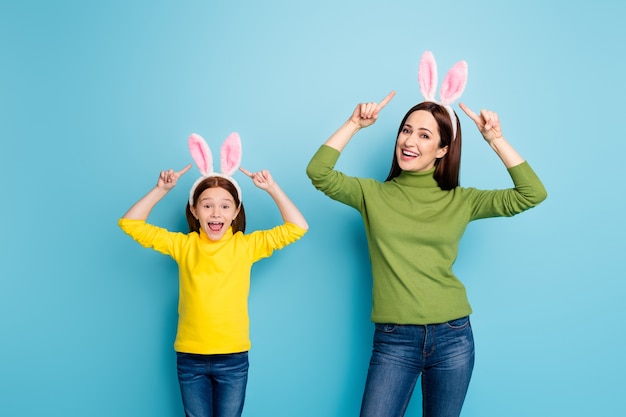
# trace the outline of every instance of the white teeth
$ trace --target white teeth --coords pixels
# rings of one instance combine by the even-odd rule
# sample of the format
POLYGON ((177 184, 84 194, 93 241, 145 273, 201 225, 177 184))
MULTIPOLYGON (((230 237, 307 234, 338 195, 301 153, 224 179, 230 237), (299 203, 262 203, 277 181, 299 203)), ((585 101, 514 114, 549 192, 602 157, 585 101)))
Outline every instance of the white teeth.
POLYGON ((402 151, 402 152, 405 156, 416 157, 418 156, 418 154, 405 150, 402 151))

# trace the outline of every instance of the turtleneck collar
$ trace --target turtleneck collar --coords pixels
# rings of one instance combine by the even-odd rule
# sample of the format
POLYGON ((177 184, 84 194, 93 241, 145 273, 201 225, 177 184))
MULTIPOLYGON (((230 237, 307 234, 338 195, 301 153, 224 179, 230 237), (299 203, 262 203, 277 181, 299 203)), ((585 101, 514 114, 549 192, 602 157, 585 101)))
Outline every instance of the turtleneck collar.
POLYGON ((438 187, 438 184, 434 177, 435 166, 429 170, 421 172, 403 171, 400 174, 400 175, 392 180, 401 185, 406 186, 421 188, 427 188, 438 187))
POLYGON ((224 234, 219 240, 215 241, 216 240, 211 240, 202 228, 200 228, 200 239, 205 242, 211 243, 215 243, 224 242, 230 239, 233 235, 232 226, 230 226, 224 234))

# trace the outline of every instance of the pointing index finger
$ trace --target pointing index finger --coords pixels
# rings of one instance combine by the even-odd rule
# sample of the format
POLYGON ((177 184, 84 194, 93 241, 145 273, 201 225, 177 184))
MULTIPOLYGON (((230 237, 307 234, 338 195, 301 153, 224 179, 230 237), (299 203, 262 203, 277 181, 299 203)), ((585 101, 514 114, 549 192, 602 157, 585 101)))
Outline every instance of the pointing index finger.
POLYGON ((473 121, 478 123, 480 120, 479 116, 463 103, 459 103, 459 106, 473 121))
POLYGON ((178 176, 181 176, 191 169, 192 165, 193 164, 188 164, 188 165, 178 172, 178 176))
POLYGON ((395 90, 393 90, 381 101, 377 107, 378 112, 379 111, 387 105, 395 95, 396 94, 395 90))
POLYGON ((245 169, 242 167, 239 168, 239 169, 242 173, 251 178, 253 177, 253 174, 249 171, 245 169))

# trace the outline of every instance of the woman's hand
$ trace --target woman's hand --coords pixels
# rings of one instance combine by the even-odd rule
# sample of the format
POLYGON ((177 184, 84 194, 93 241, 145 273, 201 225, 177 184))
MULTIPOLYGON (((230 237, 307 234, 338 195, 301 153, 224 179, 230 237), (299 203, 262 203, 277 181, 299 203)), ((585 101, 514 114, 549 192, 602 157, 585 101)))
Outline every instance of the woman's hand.
POLYGON ((483 109, 479 116, 462 103, 459 104, 461 108, 476 124, 483 137, 490 146, 498 155, 508 169, 525 161, 519 154, 506 140, 502 135, 500 124, 497 113, 483 109))
POLYGON ((354 135, 363 127, 367 127, 375 123, 379 113, 389 102, 395 95, 395 91, 391 91, 380 103, 362 103, 358 104, 349 119, 342 124, 340 128, 329 137, 324 144, 341 152, 354 135))
POLYGON ((497 113, 484 109, 482 109, 479 115, 475 113, 465 105, 463 103, 459 103, 460 108, 474 121, 480 132, 486 141, 490 143, 494 140, 502 137, 502 133, 499 119, 497 113))
POLYGON ((371 102, 367 103, 361 103, 357 105, 350 118, 349 121, 355 124, 359 128, 367 127, 375 123, 379 113, 391 100, 395 95, 395 91, 391 91, 380 103, 371 102))

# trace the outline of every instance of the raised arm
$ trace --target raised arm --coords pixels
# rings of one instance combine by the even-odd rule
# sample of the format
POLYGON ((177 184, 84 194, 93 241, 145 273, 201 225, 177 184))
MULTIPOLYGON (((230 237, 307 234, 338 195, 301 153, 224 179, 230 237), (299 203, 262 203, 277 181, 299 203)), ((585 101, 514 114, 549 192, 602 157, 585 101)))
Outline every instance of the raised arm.
POLYGON ((268 170, 264 170, 254 173, 240 167, 240 171, 252 179, 254 184, 259 188, 268 192, 278 207, 282 217, 283 221, 295 224, 303 229, 308 230, 308 223, 300 211, 274 180, 269 171, 268 170))
POLYGON ((524 160, 514 148, 503 137, 499 120, 497 113, 483 109, 478 115, 462 103, 458 103, 461 108, 475 123, 483 137, 500 158, 507 168, 511 168, 524 162, 524 160))
POLYGON ((395 95, 395 91, 392 91, 379 103, 372 102, 368 103, 361 103, 357 105, 349 119, 332 135, 327 140, 324 144, 341 152, 353 136, 362 128, 370 126, 376 122, 380 111, 384 108, 395 95))
POLYGON ((122 217, 126 219, 141 220, 146 220, 154 207, 170 190, 174 188, 179 178, 189 170, 193 166, 190 164, 176 173, 174 170, 162 171, 160 174, 156 185, 143 197, 132 206, 122 217))

